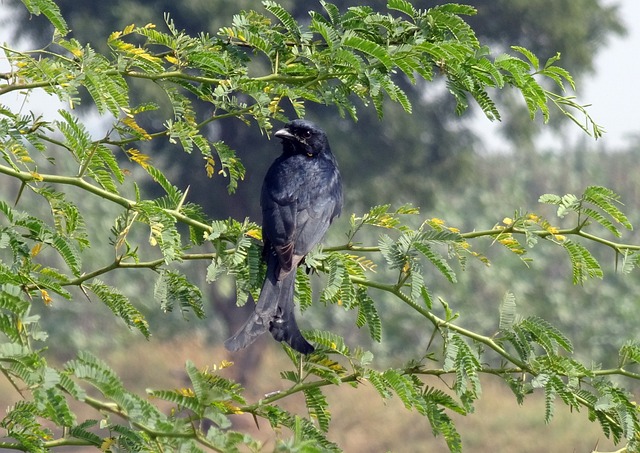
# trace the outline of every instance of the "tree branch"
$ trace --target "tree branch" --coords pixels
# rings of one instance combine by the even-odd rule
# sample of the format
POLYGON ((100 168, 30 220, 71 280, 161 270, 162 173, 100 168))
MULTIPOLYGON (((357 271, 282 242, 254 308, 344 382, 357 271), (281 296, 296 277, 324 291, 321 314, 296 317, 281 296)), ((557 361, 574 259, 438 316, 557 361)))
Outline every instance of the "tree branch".
POLYGON ((107 412, 118 416, 128 421, 134 427, 146 433, 152 438, 179 438, 194 439, 200 444, 217 452, 225 453, 220 449, 203 437, 198 434, 197 430, 193 427, 191 432, 180 432, 176 431, 172 432, 158 431, 138 421, 132 419, 126 411, 115 403, 110 403, 104 402, 92 397, 85 396, 83 401, 92 408, 102 412, 107 412))
MULTIPOLYGON (((96 186, 79 177, 62 176, 50 174, 33 173, 16 170, 10 167, 0 165, 0 173, 8 175, 18 179, 25 183, 36 182, 43 182, 74 186, 124 207, 127 209, 135 209, 136 202, 96 186)), ((175 210, 166 208, 162 210, 173 217, 178 221, 190 226, 210 232, 212 228, 208 225, 193 219, 175 210)))
MULTIPOLYGON (((57 439, 43 442, 42 446, 46 450, 53 448, 59 447, 72 446, 76 447, 81 446, 93 446, 93 444, 87 441, 81 439, 64 437, 57 439)), ((23 451, 27 452, 30 451, 30 446, 26 446, 22 443, 4 442, 0 442, 0 449, 5 449, 23 451)))

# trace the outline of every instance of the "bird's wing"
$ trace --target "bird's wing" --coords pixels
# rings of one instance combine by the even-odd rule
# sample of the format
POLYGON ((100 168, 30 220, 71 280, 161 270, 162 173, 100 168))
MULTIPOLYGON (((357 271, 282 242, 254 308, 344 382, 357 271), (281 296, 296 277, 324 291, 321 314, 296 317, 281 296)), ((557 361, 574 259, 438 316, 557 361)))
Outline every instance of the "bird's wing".
POLYGON ((265 184, 261 200, 263 216, 263 235, 270 244, 278 257, 281 272, 286 273, 290 272, 297 264, 294 258, 294 249, 298 211, 297 187, 292 185, 286 190, 274 184, 265 184))
POLYGON ((309 194, 299 201, 297 213, 297 237, 295 241, 295 254, 306 255, 323 237, 333 220, 340 213, 342 202, 342 190, 339 175, 334 167, 328 171, 323 171, 317 183, 313 184, 309 194))
POLYGON ((270 243, 279 259, 282 276, 295 269, 302 259, 323 237, 333 219, 339 211, 342 199, 339 175, 333 166, 328 166, 324 163, 314 163, 301 155, 300 159, 294 157, 273 167, 266 176, 261 199, 263 214, 263 235, 270 243))
POLYGON ((332 219, 332 214, 335 207, 335 201, 326 196, 320 196, 315 202, 298 211, 297 218, 297 234, 295 240, 295 254, 304 256, 319 242, 320 242, 328 229, 332 219))

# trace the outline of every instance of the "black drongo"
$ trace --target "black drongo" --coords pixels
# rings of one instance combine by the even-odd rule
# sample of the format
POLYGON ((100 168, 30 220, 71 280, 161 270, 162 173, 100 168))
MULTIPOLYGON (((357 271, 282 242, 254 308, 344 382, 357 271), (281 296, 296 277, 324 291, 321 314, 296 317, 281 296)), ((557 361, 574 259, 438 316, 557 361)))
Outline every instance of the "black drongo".
POLYGON ((234 351, 249 345, 260 335, 268 330, 276 340, 286 342, 295 350, 305 354, 313 352, 314 348, 301 334, 294 317, 294 287, 297 268, 308 252, 321 240, 334 218, 340 214, 343 200, 341 178, 325 133, 315 125, 305 120, 293 120, 273 135, 282 140, 283 152, 274 162, 267 172, 262 186, 261 199, 263 222, 264 257, 267 264, 266 277, 254 311, 241 329, 224 343, 228 350, 234 351))

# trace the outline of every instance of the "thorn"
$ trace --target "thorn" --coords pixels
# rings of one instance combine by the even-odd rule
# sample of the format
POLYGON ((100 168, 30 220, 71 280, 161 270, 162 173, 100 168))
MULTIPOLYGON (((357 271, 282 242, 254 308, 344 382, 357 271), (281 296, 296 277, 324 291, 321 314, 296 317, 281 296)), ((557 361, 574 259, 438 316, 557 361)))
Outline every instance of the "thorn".
POLYGON ((191 186, 187 186, 176 208, 176 212, 180 212, 181 209, 185 201, 189 191, 190 187, 191 186))
POLYGON ((19 199, 20 199, 25 187, 26 187, 26 182, 24 181, 23 180, 15 201, 14 203, 14 207, 18 205, 19 199))
POLYGON ((82 283, 79 287, 89 302, 92 302, 90 297, 89 296, 89 295, 83 284, 82 283))
POLYGON ((255 413, 252 413, 253 418, 255 423, 258 430, 260 430, 259 421, 255 413))

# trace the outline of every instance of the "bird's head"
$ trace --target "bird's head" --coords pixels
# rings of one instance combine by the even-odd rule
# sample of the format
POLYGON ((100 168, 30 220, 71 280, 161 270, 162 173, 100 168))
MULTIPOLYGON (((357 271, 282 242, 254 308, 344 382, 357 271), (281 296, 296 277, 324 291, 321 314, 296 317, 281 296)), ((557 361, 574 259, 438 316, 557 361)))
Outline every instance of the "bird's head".
POLYGON ((282 140, 284 152, 298 154, 305 154, 310 157, 317 155, 322 152, 329 151, 329 144, 325 133, 319 128, 311 122, 304 120, 297 119, 287 123, 283 128, 273 134, 282 140))

